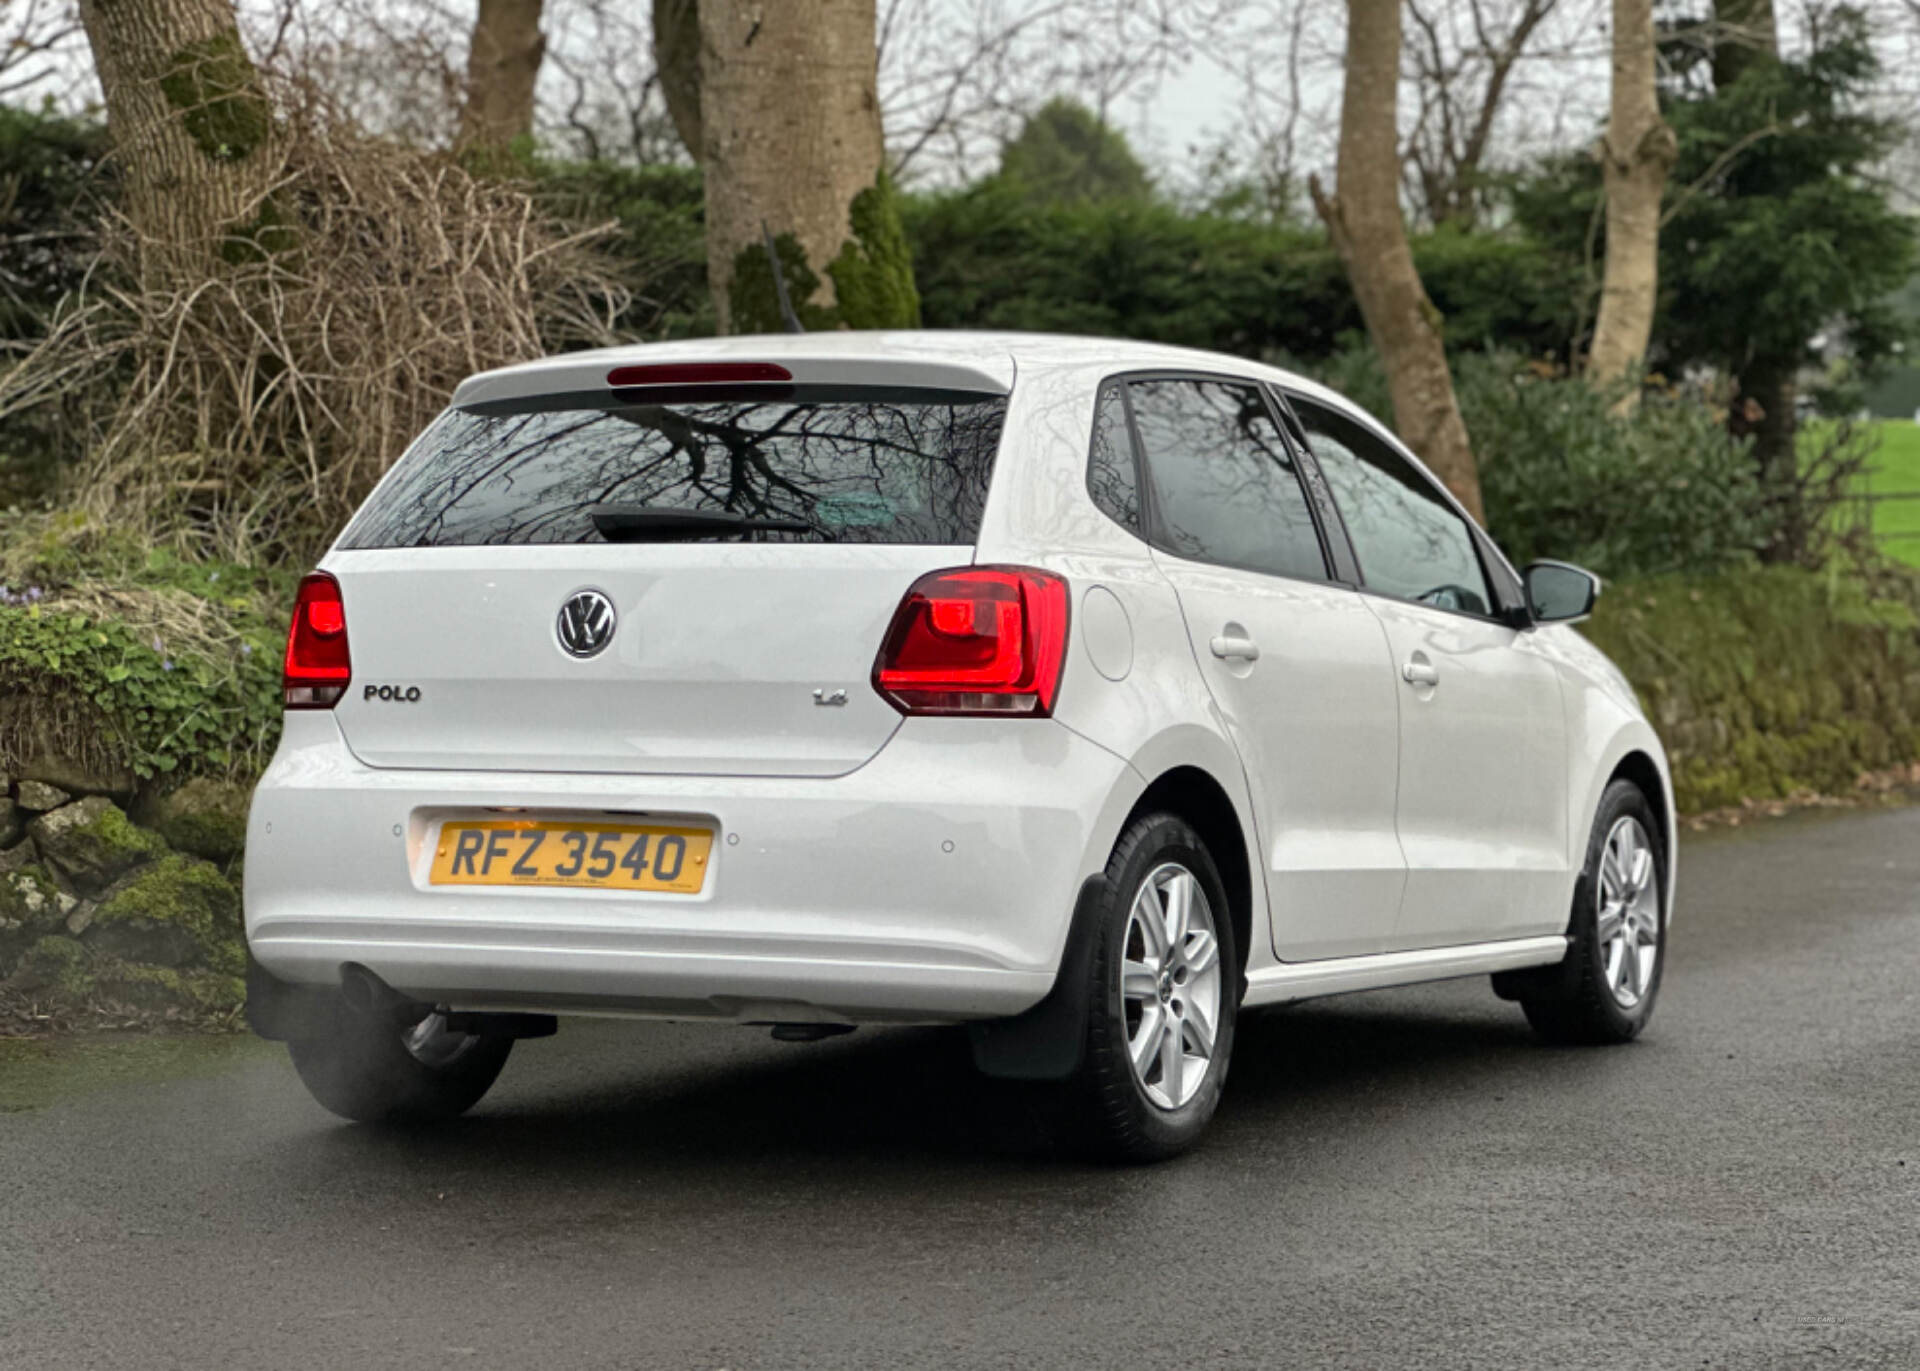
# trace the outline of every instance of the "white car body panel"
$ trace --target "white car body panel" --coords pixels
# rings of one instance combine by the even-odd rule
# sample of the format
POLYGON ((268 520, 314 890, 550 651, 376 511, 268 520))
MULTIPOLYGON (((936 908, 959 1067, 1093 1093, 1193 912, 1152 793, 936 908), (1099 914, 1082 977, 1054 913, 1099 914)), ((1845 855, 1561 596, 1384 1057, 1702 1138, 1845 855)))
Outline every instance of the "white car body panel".
POLYGON ((907 585, 923 572, 971 562, 971 546, 690 544, 564 544, 492 547, 334 551, 320 565, 340 581, 355 654, 379 673, 357 681, 333 712, 354 755, 377 767, 658 774, 840 775, 878 753, 900 722, 900 714, 867 685, 874 651, 907 585), (588 660, 573 660, 558 646, 551 612, 579 589, 598 589, 614 603, 619 622, 608 652, 588 660), (366 692, 386 680, 420 689, 422 701, 409 707, 366 692), (845 706, 815 708, 814 689, 845 691, 845 706))
POLYGON ((1185 614, 1193 656, 1220 709, 1251 785, 1277 956, 1290 962, 1389 951, 1406 883, 1408 866, 1394 826, 1401 731, 1387 636, 1362 596, 1351 589, 1190 562, 1156 550, 1153 559, 1176 588, 1185 614), (1211 648, 1215 636, 1247 640, 1259 654, 1255 659, 1216 657, 1211 648))
MULTIPOLYGON (((1150 344, 1020 335, 850 333, 706 340, 577 354, 471 378, 456 393, 459 405, 602 387, 612 366, 704 360, 776 360, 802 381, 893 382, 1007 393, 1009 412, 980 528, 971 548, 729 544, 336 551, 322 564, 341 578, 354 657, 354 687, 336 712, 293 713, 250 816, 245 915, 253 955, 271 973, 305 985, 335 984, 345 962, 368 966, 405 994, 454 1006, 788 1022, 953 1021, 1019 1014, 1054 985, 1077 890, 1105 861, 1147 787, 1175 771, 1206 776, 1231 804, 1251 882, 1245 967, 1249 1003, 1555 962, 1592 815, 1613 769, 1638 753, 1658 776, 1672 881, 1672 805, 1664 753, 1617 670, 1571 629, 1501 630, 1519 660, 1488 674, 1488 693, 1463 736, 1416 739, 1429 774, 1395 797, 1414 806, 1367 831, 1357 817, 1379 801, 1376 754, 1366 776, 1344 774, 1353 730, 1282 729, 1257 764, 1244 755, 1195 649, 1181 599, 1219 569, 1175 570, 1093 505, 1086 488, 1088 437, 1098 382, 1128 369, 1185 368, 1269 382, 1369 421, 1339 395, 1275 368, 1150 344), (1074 620, 1052 719, 900 718, 866 679, 885 620, 918 571, 968 561, 1038 566, 1068 578, 1074 620), (428 886, 423 865, 436 816, 491 807, 672 816, 716 825, 713 873, 699 897, 428 886), (618 687, 558 694, 540 726, 508 741, 507 725, 542 704, 553 613, 575 581, 611 591, 631 616, 659 584, 684 614, 709 671, 665 684, 676 747, 603 726, 618 687), (409 737, 404 704, 375 719, 358 695, 400 661, 468 697, 449 717, 472 737, 409 737), (463 613, 426 631, 373 600, 415 575, 451 577, 440 599, 463 613), (771 553, 796 575, 779 608, 738 634, 726 619, 771 553), (1555 720, 1503 721, 1499 756, 1486 756, 1496 708, 1539 699, 1552 685, 1555 720), (489 567, 526 577, 521 608, 483 593, 489 567), (846 687, 846 709, 814 709, 812 689, 846 687), (1449 770, 1459 777, 1460 810, 1440 822, 1449 770), (1263 787, 1278 797, 1270 831, 1259 822, 1263 787), (1467 831, 1475 817, 1506 827, 1491 838, 1467 831), (829 600, 819 619, 773 627, 829 600), (714 579, 681 578, 692 557, 714 579)), ((1491 634, 1417 624, 1377 597, 1313 586, 1321 616, 1343 595, 1377 624, 1383 691, 1411 710, 1394 649, 1414 643, 1453 654, 1441 695, 1502 649, 1491 634)), ((1348 622, 1336 657, 1355 661, 1364 635, 1348 622)), ((1262 633, 1263 668, 1288 656, 1262 633)), ((1329 707, 1323 681, 1303 692, 1329 707)))
POLYGON ((283 980, 334 984, 344 961, 367 965, 403 993, 471 1008, 543 1008, 776 1021, 959 1020, 1017 1013, 1047 993, 1094 833, 1115 826, 1142 787, 1122 759, 1049 720, 912 719, 868 766, 839 778, 636 777, 374 769, 355 760, 327 713, 296 713, 258 790, 248 827, 247 930, 254 957, 283 980), (711 825, 721 834, 705 889, 697 896, 427 885, 424 873, 439 818, 504 805, 560 816, 589 811, 711 825))
POLYGON ((1530 642, 1534 633, 1454 612, 1369 594, 1362 598, 1384 627, 1392 649, 1400 721, 1397 831, 1408 869, 1405 893, 1389 949, 1396 951, 1542 933, 1563 925, 1569 888, 1566 781, 1570 759, 1558 671, 1530 642), (1407 682, 1402 667, 1421 664, 1438 674, 1436 686, 1407 682))

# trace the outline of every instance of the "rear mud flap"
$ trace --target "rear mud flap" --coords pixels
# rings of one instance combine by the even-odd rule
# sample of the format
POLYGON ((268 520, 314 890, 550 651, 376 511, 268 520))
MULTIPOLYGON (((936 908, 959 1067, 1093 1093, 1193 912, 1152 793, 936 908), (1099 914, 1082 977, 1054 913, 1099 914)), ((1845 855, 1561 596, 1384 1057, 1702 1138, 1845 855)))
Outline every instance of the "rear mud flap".
POLYGON ((1061 1080, 1073 1075, 1081 1065, 1087 1030, 1092 962, 1099 931, 1098 922, 1108 900, 1108 882, 1103 872, 1087 878, 1076 901, 1065 949, 1053 988, 1039 1004, 1014 1018, 974 1022, 968 1028, 976 1068, 992 1078, 1025 1080, 1061 1080))

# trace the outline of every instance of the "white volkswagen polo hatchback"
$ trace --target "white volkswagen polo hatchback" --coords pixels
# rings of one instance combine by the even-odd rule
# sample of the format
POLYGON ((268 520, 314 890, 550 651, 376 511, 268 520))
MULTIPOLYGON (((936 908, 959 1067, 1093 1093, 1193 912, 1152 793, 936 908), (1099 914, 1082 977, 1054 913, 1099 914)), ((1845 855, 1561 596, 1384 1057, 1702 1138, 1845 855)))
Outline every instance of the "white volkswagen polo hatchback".
POLYGON ((569 355, 473 377, 389 473, 299 592, 285 663, 285 737, 252 802, 245 884, 252 1023, 281 1040, 319 1102, 355 1120, 450 1116, 480 1099, 517 1038, 546 1034, 561 1013, 730 1021, 809 1039, 872 1023, 968 1023, 978 1064, 993 1075, 1057 1080, 1093 1143, 1123 1157, 1165 1156, 1191 1143, 1217 1107, 1242 1007, 1480 973, 1551 1039, 1617 1043, 1636 1036, 1657 996, 1673 877, 1674 825, 1664 752, 1620 672, 1567 625, 1592 608, 1595 579, 1558 562, 1516 571, 1390 433, 1341 397, 1287 372, 1212 354, 1109 340, 923 332, 735 338, 569 355))

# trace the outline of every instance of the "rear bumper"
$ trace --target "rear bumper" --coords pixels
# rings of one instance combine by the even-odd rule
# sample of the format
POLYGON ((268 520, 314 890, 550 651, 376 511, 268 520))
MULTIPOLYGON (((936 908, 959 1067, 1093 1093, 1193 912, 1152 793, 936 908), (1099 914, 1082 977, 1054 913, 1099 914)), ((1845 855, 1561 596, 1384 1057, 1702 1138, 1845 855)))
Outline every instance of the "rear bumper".
POLYGON ((336 985, 343 963, 363 964, 405 994, 462 1009, 598 1013, 759 1021, 949 1021, 1017 1015, 1051 989, 1080 882, 1103 865, 1112 833, 1142 785, 1121 759, 1052 721, 912 719, 860 770, 834 779, 669 777, 375 770, 353 758, 329 715, 296 713, 253 799, 246 866, 246 924, 251 953, 270 974, 295 984, 336 985), (502 804, 600 818, 608 811, 714 823, 720 835, 707 885, 698 896, 430 886, 424 873, 440 816, 502 804))

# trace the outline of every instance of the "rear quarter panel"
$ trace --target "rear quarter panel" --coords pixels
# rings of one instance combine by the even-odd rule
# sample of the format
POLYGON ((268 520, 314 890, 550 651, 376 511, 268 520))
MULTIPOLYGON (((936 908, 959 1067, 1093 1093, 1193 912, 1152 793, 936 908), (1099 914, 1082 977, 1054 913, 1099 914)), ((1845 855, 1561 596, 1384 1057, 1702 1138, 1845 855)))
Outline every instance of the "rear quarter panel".
MULTIPOLYGON (((1014 394, 976 553, 978 561, 1038 565, 1068 578, 1072 597, 1071 643, 1054 714, 1058 721, 1127 761, 1137 779, 1128 795, 1111 797, 1082 862, 1087 871, 1101 870, 1135 800, 1156 778, 1177 767, 1199 767, 1216 781, 1232 802, 1244 841, 1248 871, 1264 871, 1244 770, 1197 665, 1176 593, 1154 564, 1146 545, 1094 505, 1085 474, 1099 382, 1121 366, 1023 366, 1014 394)), ((1264 883, 1255 880, 1249 970, 1273 961, 1264 883)))

